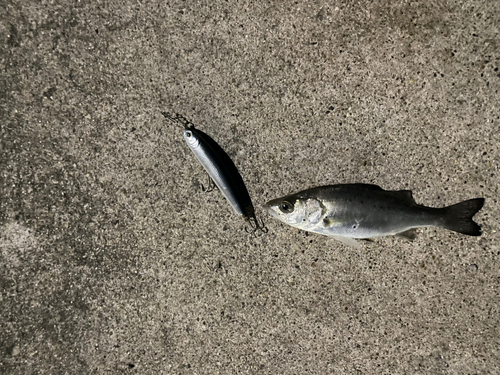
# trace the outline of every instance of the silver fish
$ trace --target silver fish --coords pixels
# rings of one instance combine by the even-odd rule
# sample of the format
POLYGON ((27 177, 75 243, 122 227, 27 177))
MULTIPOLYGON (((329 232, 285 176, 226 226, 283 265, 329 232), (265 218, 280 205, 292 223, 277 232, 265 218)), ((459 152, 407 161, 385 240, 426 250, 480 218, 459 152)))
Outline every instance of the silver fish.
POLYGON ((362 184, 344 184, 312 188, 284 197, 269 201, 265 206, 270 214, 283 222, 300 229, 333 237, 338 240, 356 248, 361 246, 354 239, 367 239, 391 235, 396 235, 413 239, 415 235, 415 228, 429 226, 440 227, 468 235, 475 236, 481 235, 481 227, 471 219, 484 205, 484 198, 471 199, 454 205, 442 208, 434 208, 418 205, 409 190, 393 191, 387 191, 376 185, 362 184))

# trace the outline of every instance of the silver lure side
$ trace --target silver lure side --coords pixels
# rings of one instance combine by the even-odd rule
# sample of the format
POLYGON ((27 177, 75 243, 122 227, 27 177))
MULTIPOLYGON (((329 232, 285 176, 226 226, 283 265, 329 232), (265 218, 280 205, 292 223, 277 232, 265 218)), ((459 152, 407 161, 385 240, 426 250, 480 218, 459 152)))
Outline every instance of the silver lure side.
POLYGON ((184 131, 183 136, 188 146, 209 175, 210 178, 215 184, 238 216, 243 216, 249 223, 254 234, 258 229, 267 234, 267 229, 261 221, 260 224, 256 217, 254 207, 245 184, 236 166, 227 153, 223 150, 219 144, 203 131, 196 129, 192 123, 179 114, 173 115, 167 112, 162 112, 163 116, 173 122, 184 126, 184 131))

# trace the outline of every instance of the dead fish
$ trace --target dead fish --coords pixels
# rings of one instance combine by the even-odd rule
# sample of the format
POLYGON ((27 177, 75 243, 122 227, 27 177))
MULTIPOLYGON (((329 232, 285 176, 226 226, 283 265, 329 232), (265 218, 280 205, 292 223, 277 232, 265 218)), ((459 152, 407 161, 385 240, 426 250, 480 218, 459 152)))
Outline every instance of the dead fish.
POLYGON ((485 198, 478 198, 469 200, 450 206, 442 208, 434 208, 418 205, 415 201, 410 190, 392 191, 387 191, 376 185, 364 184, 341 184, 312 188, 285 197, 272 200, 266 203, 265 207, 271 215, 285 223, 300 229, 325 235, 330 236, 346 244, 359 248, 359 244, 354 239, 369 239, 383 236, 396 235, 412 239, 416 236, 414 228, 431 226, 443 228, 471 236, 481 236, 481 227, 471 219, 483 207, 485 198))
POLYGON ((195 128, 193 124, 180 115, 174 115, 164 112, 162 114, 171 121, 183 124, 185 128, 183 134, 187 144, 198 160, 202 165, 220 191, 229 203, 237 215, 242 216, 249 222, 254 231, 259 230, 267 233, 267 228, 257 220, 254 207, 245 184, 237 168, 231 159, 227 154, 212 138, 202 131, 195 128))

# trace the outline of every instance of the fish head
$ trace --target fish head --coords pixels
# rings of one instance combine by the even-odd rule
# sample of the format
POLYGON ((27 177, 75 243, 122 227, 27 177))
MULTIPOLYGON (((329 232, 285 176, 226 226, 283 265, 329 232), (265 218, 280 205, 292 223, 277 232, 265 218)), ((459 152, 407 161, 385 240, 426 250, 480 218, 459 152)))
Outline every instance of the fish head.
POLYGON ((268 202, 264 206, 272 216, 285 223, 294 227, 305 230, 309 230, 321 220, 325 214, 326 210, 322 203, 318 199, 314 198, 297 195, 294 195, 272 200, 268 202))
POLYGON ((200 140, 197 134, 195 129, 191 127, 186 127, 183 134, 185 140, 190 148, 195 148, 199 147, 200 143, 200 140))

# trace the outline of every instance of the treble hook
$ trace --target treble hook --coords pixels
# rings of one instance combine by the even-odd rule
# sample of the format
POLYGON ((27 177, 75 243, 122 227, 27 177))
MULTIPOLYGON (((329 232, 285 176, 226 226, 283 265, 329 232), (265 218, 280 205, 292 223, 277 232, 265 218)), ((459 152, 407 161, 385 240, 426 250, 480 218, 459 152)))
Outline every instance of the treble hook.
POLYGON ((208 192, 206 193, 213 191, 216 185, 215 184, 211 177, 208 175, 207 174, 208 180, 208 185, 206 189, 202 183, 201 185, 203 193, 204 192, 208 192))
POLYGON ((252 230, 250 231, 249 232, 248 227, 245 227, 245 231, 250 234, 251 233, 255 235, 259 230, 264 234, 268 233, 268 229, 265 225, 263 220, 261 218, 261 220, 260 224, 259 222, 255 215, 248 217, 248 222, 252 230))
POLYGON ((161 112, 162 115, 173 123, 178 123, 182 125, 187 129, 187 128, 194 127, 194 124, 183 116, 179 114, 172 114, 169 112, 161 112))

